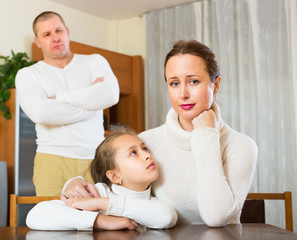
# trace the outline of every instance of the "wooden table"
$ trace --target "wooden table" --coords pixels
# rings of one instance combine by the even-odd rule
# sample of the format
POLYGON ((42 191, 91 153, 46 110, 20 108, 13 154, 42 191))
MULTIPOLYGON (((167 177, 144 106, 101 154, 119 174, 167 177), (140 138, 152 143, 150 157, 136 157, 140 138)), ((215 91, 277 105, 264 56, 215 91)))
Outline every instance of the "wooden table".
POLYGON ((200 240, 282 240, 297 239, 297 233, 290 232, 274 226, 266 224, 239 224, 237 225, 231 225, 221 228, 210 228, 205 225, 194 225, 180 226, 167 230, 149 230, 144 233, 139 234, 138 232, 126 230, 124 231, 92 231, 88 232, 84 231, 35 231, 25 227, 0 227, 0 240, 23 239, 29 240, 59 239, 68 240, 72 239, 97 240, 115 239, 120 240, 127 240, 131 239, 142 240, 193 240, 191 239, 200 240))

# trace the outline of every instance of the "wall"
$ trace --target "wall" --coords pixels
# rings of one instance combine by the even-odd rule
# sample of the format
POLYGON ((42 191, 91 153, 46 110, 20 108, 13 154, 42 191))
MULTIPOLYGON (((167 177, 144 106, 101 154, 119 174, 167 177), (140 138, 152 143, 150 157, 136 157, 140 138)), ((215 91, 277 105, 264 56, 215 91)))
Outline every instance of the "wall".
POLYGON ((16 52, 27 52, 31 57, 31 44, 33 40, 32 23, 36 16, 43 11, 50 10, 55 11, 62 15, 66 23, 70 30, 71 36, 71 40, 102 48, 108 49, 130 55, 141 55, 145 58, 145 33, 143 19, 140 17, 129 19, 122 21, 110 21, 96 17, 50 1, 44 0, 0 0, 1 9, 0 20, 1 34, 0 55, 10 55, 11 48, 16 52))
POLYGON ((146 54, 145 50, 146 42, 145 30, 144 19, 141 17, 135 17, 130 19, 119 21, 110 21, 109 25, 110 35, 109 39, 111 40, 110 45, 111 49, 116 49, 117 51, 131 55, 142 55, 144 58, 146 54))

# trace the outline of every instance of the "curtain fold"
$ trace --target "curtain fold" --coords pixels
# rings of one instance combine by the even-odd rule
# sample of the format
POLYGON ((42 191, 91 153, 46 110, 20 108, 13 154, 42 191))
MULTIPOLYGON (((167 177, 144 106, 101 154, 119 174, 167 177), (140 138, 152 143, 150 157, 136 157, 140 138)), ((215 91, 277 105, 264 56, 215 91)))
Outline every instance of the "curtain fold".
POLYGON ((170 107, 170 101, 167 92, 167 87, 165 83, 164 72, 163 66, 166 55, 176 41, 182 39, 191 39, 196 37, 196 33, 195 31, 196 27, 195 14, 191 5, 188 4, 180 6, 152 12, 146 15, 147 35, 147 56, 145 76, 145 118, 146 128, 149 129, 161 125, 165 120, 166 114, 170 107))
MULTIPOLYGON (((275 192, 292 191, 293 197, 293 209, 297 209, 297 180, 296 125, 297 113, 296 109, 297 91, 297 7, 296 0, 240 0, 205 0, 152 12, 146 14, 147 36, 147 58, 145 70, 145 97, 146 129, 152 128, 163 124, 170 105, 167 89, 164 79, 163 66, 166 54, 170 50, 173 43, 181 39, 196 39, 207 45, 216 53, 220 66, 222 78, 220 90, 217 101, 221 108, 222 116, 225 122, 235 129, 251 137, 256 141, 259 150, 257 170, 251 192, 275 192)), ((285 227, 284 216, 284 208, 282 203, 267 202, 266 207, 267 222, 281 227, 285 227)), ((294 214, 295 230, 297 230, 297 214, 294 214)))

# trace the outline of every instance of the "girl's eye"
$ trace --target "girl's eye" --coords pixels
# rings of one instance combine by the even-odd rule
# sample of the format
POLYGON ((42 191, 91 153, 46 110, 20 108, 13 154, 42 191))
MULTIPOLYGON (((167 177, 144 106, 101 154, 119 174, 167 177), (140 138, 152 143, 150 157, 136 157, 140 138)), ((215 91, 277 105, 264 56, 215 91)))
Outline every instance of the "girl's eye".
POLYGON ((143 147, 143 151, 149 152, 149 151, 148 147, 143 147))
POLYGON ((137 153, 134 149, 132 152, 131 150, 130 156, 133 156, 137 154, 137 153))

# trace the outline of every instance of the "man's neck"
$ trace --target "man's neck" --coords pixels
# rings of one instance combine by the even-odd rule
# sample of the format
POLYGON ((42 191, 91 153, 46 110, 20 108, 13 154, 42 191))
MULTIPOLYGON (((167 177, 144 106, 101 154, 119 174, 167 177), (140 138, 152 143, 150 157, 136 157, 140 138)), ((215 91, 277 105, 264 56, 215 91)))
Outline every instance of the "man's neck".
POLYGON ((56 67, 63 68, 67 66, 71 61, 73 57, 74 54, 71 52, 68 53, 70 54, 66 54, 68 55, 62 58, 55 58, 57 59, 49 58, 45 58, 43 61, 48 64, 56 67))

